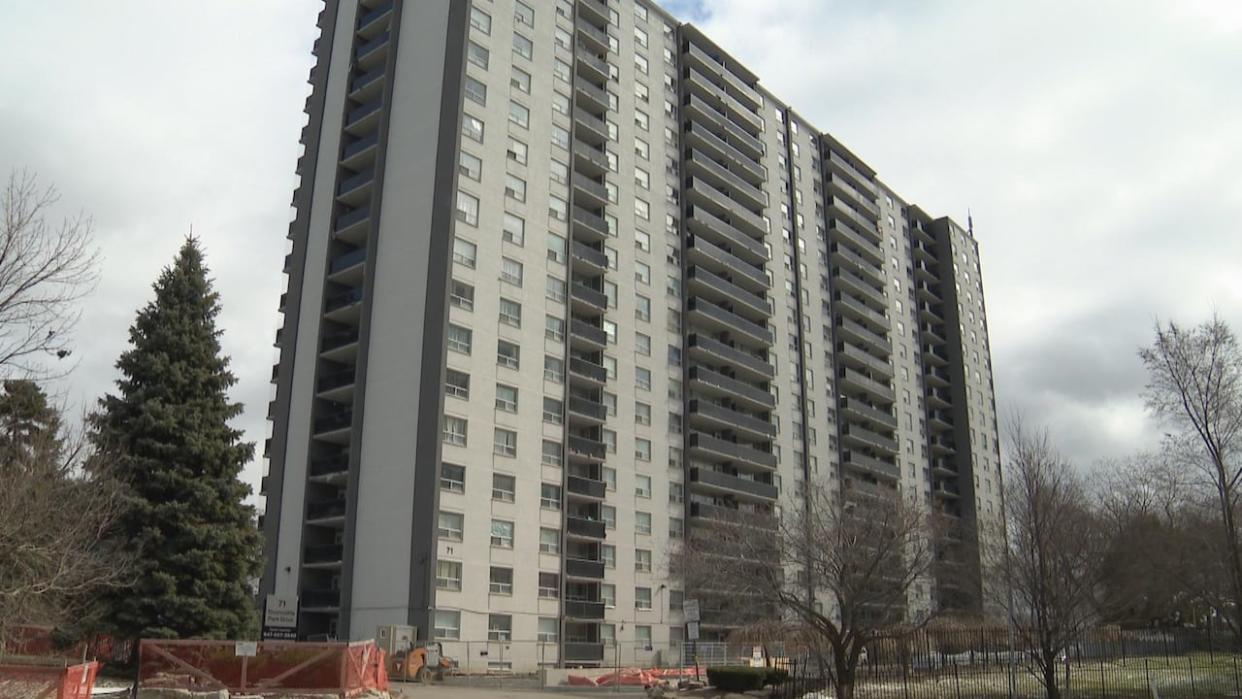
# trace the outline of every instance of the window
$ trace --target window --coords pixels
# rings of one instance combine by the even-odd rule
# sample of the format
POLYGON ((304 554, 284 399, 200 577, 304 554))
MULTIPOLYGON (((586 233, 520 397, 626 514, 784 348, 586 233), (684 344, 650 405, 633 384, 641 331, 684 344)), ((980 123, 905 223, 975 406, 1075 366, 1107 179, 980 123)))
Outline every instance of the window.
POLYGON ((635 587, 635 609, 642 610, 652 610, 652 592, 650 588, 646 587, 635 587))
POLYGON ((555 573, 540 572, 538 582, 539 583, 538 596, 542 598, 556 599, 559 598, 559 575, 555 573))
POLYGON ((684 523, 681 518, 671 517, 669 519, 669 539, 678 539, 684 537, 684 523))
POLYGON ((483 82, 467 75, 465 78, 464 89, 466 99, 468 99, 482 106, 486 106, 487 88, 483 82))
POLYGON ((615 507, 607 505, 601 505, 601 518, 605 525, 606 529, 616 529, 616 511, 615 507))
POLYGON ((567 220, 568 212, 568 203, 563 199, 554 195, 550 195, 549 202, 549 216, 554 219, 563 222, 567 220))
POLYGON ((635 367, 635 380, 637 387, 643 390, 650 390, 652 385, 650 370, 642 367, 635 367))
POLYGON ((529 94, 531 89, 531 75, 525 71, 515 66, 512 70, 510 84, 512 88, 524 93, 529 94))
POLYGON ((463 118, 462 132, 464 136, 479 143, 484 143, 485 124, 482 120, 467 114, 463 118))
POLYGON ((549 232, 546 239, 547 258, 551 261, 562 264, 566 263, 567 245, 567 240, 563 237, 549 232))
POLYGON ((517 449, 517 433, 511 430, 496 428, 494 432, 494 454, 507 457, 515 457, 517 449))
POLYGON ((649 102, 649 88, 644 84, 635 82, 635 97, 637 102, 645 104, 649 102))
POLYGON ((522 263, 510 258, 502 258, 501 280, 514 285, 521 286, 523 278, 523 267, 522 263))
POLYGON ((650 320, 650 316, 651 302, 649 298, 641 295, 636 295, 636 306, 635 315, 638 320, 649 322, 650 320))
POLYGON ((541 508, 553 510, 561 510, 561 486, 544 482, 541 486, 541 495, 540 504, 541 508))
POLYGON ((462 588, 462 563, 455 561, 437 561, 436 572, 436 585, 437 589, 460 591, 462 588))
POLYGON ((436 610, 434 621, 434 637, 439 640, 458 640, 460 637, 460 611, 436 610))
POLYGON ((617 359, 608 355, 604 355, 602 360, 606 373, 606 378, 611 381, 615 381, 617 378, 617 359))
POLYGON ((542 445, 542 463, 546 465, 558 467, 562 466, 563 462, 562 451, 562 445, 558 442, 547 440, 543 440, 542 445))
POLYGON ((442 463, 440 475, 440 486, 442 490, 449 492, 464 493, 465 467, 449 463, 442 463))
POLYGON ((650 156, 650 145, 644 140, 636 137, 635 142, 635 152, 636 156, 644 160, 649 160, 650 156))
POLYGON ((454 237, 453 258, 455 262, 472 269, 476 266, 477 246, 473 243, 463 239, 454 237))
POLYGON ((513 548, 514 534, 514 526, 513 522, 493 519, 491 523, 491 535, 490 539, 492 547, 503 548, 513 548))
POLYGON ((521 305, 515 301, 509 299, 501 298, 499 304, 499 319, 502 324, 509 325, 515 327, 521 327, 521 305))
POLYGON ((652 555, 651 550, 635 549, 635 568, 636 572, 646 572, 648 573, 652 571, 652 555))
POLYGON ((635 110, 635 125, 639 128, 645 131, 649 129, 649 115, 645 112, 641 110, 635 110))
POLYGON ((537 632, 537 641, 541 642, 554 643, 558 641, 559 619, 552 617, 541 617, 538 619, 537 632))
POLYGON ((453 325, 451 322, 448 326, 448 349, 455 351, 459 351, 463 354, 468 354, 472 344, 473 336, 472 331, 467 328, 462 328, 461 325, 453 325))
POLYGON ((438 535, 440 539, 455 541, 461 541, 463 537, 464 525, 464 515, 459 513, 440 511, 438 515, 438 535))
POLYGON ((524 143, 510 136, 507 151, 507 158, 521 165, 526 165, 528 157, 528 146, 524 143))
POLYGON ((513 589, 513 568, 493 567, 490 568, 490 581, 489 592, 492 594, 505 595, 512 595, 513 589))
POLYGON ((569 181, 569 169, 568 165, 558 160, 554 159, 550 161, 550 177, 552 181, 567 185, 569 181))
POLYGON ((475 29, 486 35, 490 35, 491 27, 491 16, 485 12, 475 7, 471 7, 470 26, 475 29))
POLYGON ((572 82, 572 69, 570 64, 558 58, 554 61, 553 73, 555 77, 566 82, 572 82))
POLYGON ((515 1, 515 22, 519 24, 523 24, 530 27, 534 27, 534 10, 529 6, 519 0, 515 1))
POLYGON ((467 419, 453 416, 445 416, 444 430, 442 436, 443 442, 450 445, 463 447, 467 446, 468 437, 467 436, 468 426, 467 419))
POLYGON ((492 499, 498 501, 511 503, 515 501, 515 488, 516 480, 514 476, 510 475, 495 473, 493 476, 492 499))
POLYGON ((644 75, 648 74, 649 70, 649 62, 647 58, 640 54, 636 53, 634 57, 634 63, 637 70, 644 75))
POLYGON ((546 298, 558 303, 564 303, 566 299, 567 291, 566 281, 549 275, 546 279, 545 290, 545 294, 546 298))
POLYGON ((641 168, 635 168, 635 184, 642 189, 647 190, 650 188, 650 174, 641 168))
POLYGON ((566 334, 566 321, 562 318, 550 315, 545 315, 545 337, 550 340, 558 342, 564 341, 566 334))
POLYGON ((447 369, 445 385, 445 394, 448 396, 468 400, 470 389, 470 374, 452 369, 447 369))
POLYGON ((650 220, 650 206, 648 202, 644 200, 636 198, 635 201, 635 213, 638 218, 642 220, 650 220))
POLYGON ((643 333, 636 333, 635 340, 636 353, 643 356, 650 356, 651 352, 651 337, 643 333))
POLYGON ((496 409, 507 412, 517 412, 518 404, 518 388, 511 386, 498 384, 496 388, 495 405, 496 409))
POLYGON ((635 533, 641 535, 651 535, 652 531, 652 521, 651 514, 646 512, 635 512, 635 533))
POLYGON ((635 422, 639 425, 651 425, 651 406, 647 404, 639 402, 635 402, 635 422))
POLYGON ((604 563, 606 568, 611 569, 615 569, 616 565, 616 550, 614 545, 603 544, 600 549, 601 553, 601 559, 604 563))
POLYGON ((459 171, 463 176, 476 181, 480 181, 482 164, 481 159, 468 153, 463 150, 460 154, 459 163, 459 171))
POLYGON ((652 493, 651 480, 650 476, 642 475, 636 475, 635 493, 637 497, 646 498, 650 498, 652 493))
POLYGON ((457 197, 457 207, 456 212, 458 220, 473 226, 478 226, 479 199, 459 189, 457 197))
POLYGON ((558 530, 547 528, 541 528, 540 533, 540 552, 550 554, 559 555, 561 549, 560 544, 560 534, 558 530))
POLYGON ((468 41, 468 51, 467 55, 468 61, 485 70, 489 68, 490 56, 488 49, 472 41, 468 41))
MULTIPOLYGON (((519 246, 524 245, 525 227, 525 220, 514 214, 506 212, 503 218, 502 235, 502 239, 506 242, 519 246)), ((525 182, 518 180, 522 185, 521 193, 523 200, 525 197, 525 182)))
POLYGON ((549 355, 545 355, 544 370, 544 380, 556 383, 562 383, 564 379, 564 360, 560 358, 549 355))
POLYGON ((512 174, 507 174, 505 192, 506 196, 519 202, 525 202, 526 198, 526 181, 512 174))
POLYGON ((533 41, 520 34, 514 32, 512 43, 514 53, 526 59, 530 60, 533 56, 533 41))
POLYGON ((488 639, 492 641, 510 641, 512 637, 512 620, 510 615, 490 614, 488 626, 488 639))
POLYGON ((517 370, 520 366, 520 347, 516 344, 502 340, 498 340, 497 361, 498 365, 517 370))
POLYGON ((650 440, 641 438, 636 438, 635 443, 635 456, 637 460, 647 462, 651 461, 651 444, 650 440))
POLYGON ((452 286, 450 294, 450 303, 454 306, 467 311, 472 311, 474 303, 474 288, 468 284, 454 279, 452 282, 452 286))
POLYGON ((635 278, 637 282, 644 284, 650 284, 651 276, 650 266, 645 263, 636 261, 635 268, 635 278))
POLYGON ((553 124, 552 133, 552 143, 567 150, 570 148, 570 138, 569 131, 563 127, 553 124))
POLYGON ((509 121, 523 128, 529 128, 529 109, 523 105, 511 100, 509 110, 509 121))
POLYGON ((600 595, 601 601, 606 608, 614 608, 616 605, 616 589, 614 584, 601 584, 600 589, 600 595))
MULTIPOLYGON (((643 48, 648 48, 648 36, 646 31, 638 27, 635 27, 634 32, 636 45, 643 48)), ((637 18, 645 20, 647 11, 645 7, 641 7, 636 5, 634 10, 637 16, 640 12, 643 16, 637 18)))
POLYGON ((543 402, 543 420, 548 423, 559 425, 564 423, 564 408, 561 400, 548 397, 544 397, 543 402))
POLYGON ((617 487, 617 472, 614 468, 608 467, 604 467, 603 471, 603 475, 607 491, 616 491, 617 487))

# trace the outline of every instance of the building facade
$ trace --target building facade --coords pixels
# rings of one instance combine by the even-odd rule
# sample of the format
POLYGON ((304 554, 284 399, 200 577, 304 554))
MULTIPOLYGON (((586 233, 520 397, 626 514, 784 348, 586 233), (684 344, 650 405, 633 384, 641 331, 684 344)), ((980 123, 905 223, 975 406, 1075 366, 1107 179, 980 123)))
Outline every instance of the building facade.
MULTIPOLYGON (((973 232, 900 199, 858 157, 764 89, 753 74, 698 30, 643 0, 326 0, 319 23, 288 254, 267 454, 264 593, 299 596, 301 637, 367 638, 381 625, 406 624, 493 669, 602 662, 607 657, 647 663, 682 640, 684 588, 668 573, 668 550, 690 528, 746 510, 772 512, 809 481, 844 490, 901 489, 961 522, 968 538, 986 541, 1000 532, 997 434, 980 267, 973 232)), ((911 608, 978 605, 977 584, 931 580, 918 588, 911 608)), ((702 637, 721 638, 731 625, 730 609, 710 606, 702 611, 702 637)))

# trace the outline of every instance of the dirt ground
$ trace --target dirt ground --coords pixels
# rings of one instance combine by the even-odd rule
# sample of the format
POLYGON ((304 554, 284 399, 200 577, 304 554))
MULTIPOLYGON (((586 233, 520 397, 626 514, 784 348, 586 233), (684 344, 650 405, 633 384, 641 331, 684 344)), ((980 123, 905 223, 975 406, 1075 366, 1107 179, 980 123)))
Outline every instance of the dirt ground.
POLYGON ((416 683, 404 683, 392 682, 390 688, 393 699, 575 699, 583 698, 604 699, 610 697, 621 697, 625 699, 644 699, 646 694, 639 688, 623 688, 619 691, 607 690, 594 690, 586 693, 569 690, 541 690, 534 688, 465 687, 438 684, 424 685, 416 683))

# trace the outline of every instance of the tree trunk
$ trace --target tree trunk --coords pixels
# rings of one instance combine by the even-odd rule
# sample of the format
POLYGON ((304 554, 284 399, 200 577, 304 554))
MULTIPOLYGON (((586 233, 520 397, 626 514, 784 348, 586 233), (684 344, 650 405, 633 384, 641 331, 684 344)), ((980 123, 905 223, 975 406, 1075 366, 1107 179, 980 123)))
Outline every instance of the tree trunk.
POLYGON ((1055 660, 1047 663, 1044 669, 1044 681, 1047 699, 1060 699, 1061 695, 1061 690, 1058 684, 1057 672, 1060 668, 1059 664, 1055 660))
POLYGON ((1233 626, 1236 643, 1242 648, 1242 556, 1240 556, 1238 536, 1232 504, 1232 490, 1228 485, 1228 476, 1223 464, 1217 463, 1218 489, 1229 557, 1235 620, 1233 626))
POLYGON ((834 688, 836 699, 853 699, 854 694, 855 676, 854 668, 850 666, 848 654, 842 649, 834 651, 834 661, 836 668, 836 684, 834 688))

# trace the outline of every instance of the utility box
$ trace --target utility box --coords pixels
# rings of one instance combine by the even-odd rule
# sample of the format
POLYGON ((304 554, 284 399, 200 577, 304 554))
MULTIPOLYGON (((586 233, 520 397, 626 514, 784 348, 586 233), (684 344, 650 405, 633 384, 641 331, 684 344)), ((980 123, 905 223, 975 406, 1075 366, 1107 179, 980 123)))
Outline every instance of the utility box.
POLYGON ((377 628, 376 637, 376 643, 385 653, 388 658, 394 658, 397 654, 414 648, 417 637, 417 627, 402 625, 382 625, 377 628))

